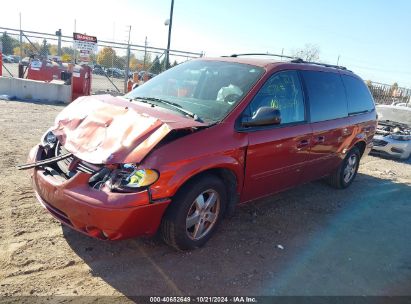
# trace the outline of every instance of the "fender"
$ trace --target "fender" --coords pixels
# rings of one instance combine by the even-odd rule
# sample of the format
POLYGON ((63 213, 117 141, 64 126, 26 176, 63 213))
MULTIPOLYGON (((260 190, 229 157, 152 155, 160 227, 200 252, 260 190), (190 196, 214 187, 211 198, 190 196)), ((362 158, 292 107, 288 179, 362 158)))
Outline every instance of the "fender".
POLYGON ((234 174, 237 180, 237 193, 241 193, 243 185, 244 175, 244 165, 245 149, 239 149, 229 154, 219 155, 221 154, 212 155, 208 155, 200 158, 188 160, 184 162, 173 163, 159 168, 160 175, 160 179, 150 188, 153 199, 167 198, 174 196, 178 189, 190 179, 199 174, 208 170, 215 169, 228 169, 234 174))

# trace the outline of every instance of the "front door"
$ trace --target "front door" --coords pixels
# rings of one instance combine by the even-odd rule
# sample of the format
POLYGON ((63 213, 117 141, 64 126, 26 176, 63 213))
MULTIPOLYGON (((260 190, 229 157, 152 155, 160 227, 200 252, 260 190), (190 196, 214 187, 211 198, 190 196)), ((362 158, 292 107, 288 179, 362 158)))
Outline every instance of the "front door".
POLYGON ((242 116, 253 117, 260 107, 272 107, 280 110, 281 118, 281 123, 277 125, 258 127, 241 128, 241 132, 248 132, 248 142, 244 186, 241 201, 247 201, 274 193, 293 186, 299 183, 304 165, 309 156, 310 141, 312 136, 311 128, 306 119, 304 100, 298 73, 294 71, 284 71, 273 74, 256 95, 242 116))

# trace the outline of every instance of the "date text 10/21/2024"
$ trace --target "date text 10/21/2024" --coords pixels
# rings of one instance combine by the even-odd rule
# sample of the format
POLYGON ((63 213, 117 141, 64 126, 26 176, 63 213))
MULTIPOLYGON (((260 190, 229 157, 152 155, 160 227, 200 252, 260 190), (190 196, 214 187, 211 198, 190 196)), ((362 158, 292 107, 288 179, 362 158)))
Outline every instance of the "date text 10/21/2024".
POLYGON ((197 303, 259 303, 255 297, 241 296, 226 297, 224 296, 220 297, 206 296, 198 296, 194 297, 186 296, 180 296, 182 297, 176 296, 178 297, 150 297, 149 300, 150 303, 192 303, 190 302, 197 303))

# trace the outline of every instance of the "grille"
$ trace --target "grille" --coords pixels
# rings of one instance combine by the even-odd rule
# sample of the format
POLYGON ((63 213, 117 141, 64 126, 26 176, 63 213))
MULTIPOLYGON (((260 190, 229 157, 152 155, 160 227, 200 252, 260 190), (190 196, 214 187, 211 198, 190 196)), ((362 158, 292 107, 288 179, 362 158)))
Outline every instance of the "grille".
MULTIPOLYGON (((63 174, 70 178, 78 172, 81 172, 89 174, 93 174, 97 172, 101 167, 81 160, 75 157, 76 156, 72 156, 57 162, 57 165, 63 174)), ((56 151, 56 156, 61 156, 59 155, 70 153, 59 143, 57 143, 55 153, 56 151)))
POLYGON ((373 145, 376 146, 386 146, 387 144, 387 142, 386 141, 377 139, 373 139, 373 145))

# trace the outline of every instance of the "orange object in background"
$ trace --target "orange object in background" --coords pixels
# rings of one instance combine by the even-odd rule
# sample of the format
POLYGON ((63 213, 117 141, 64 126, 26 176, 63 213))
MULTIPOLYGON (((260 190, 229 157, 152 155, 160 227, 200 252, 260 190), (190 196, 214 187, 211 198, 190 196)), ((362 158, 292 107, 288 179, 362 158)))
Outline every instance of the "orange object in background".
POLYGON ((130 78, 127 83, 127 92, 130 92, 132 89, 132 87, 134 83, 130 78))

